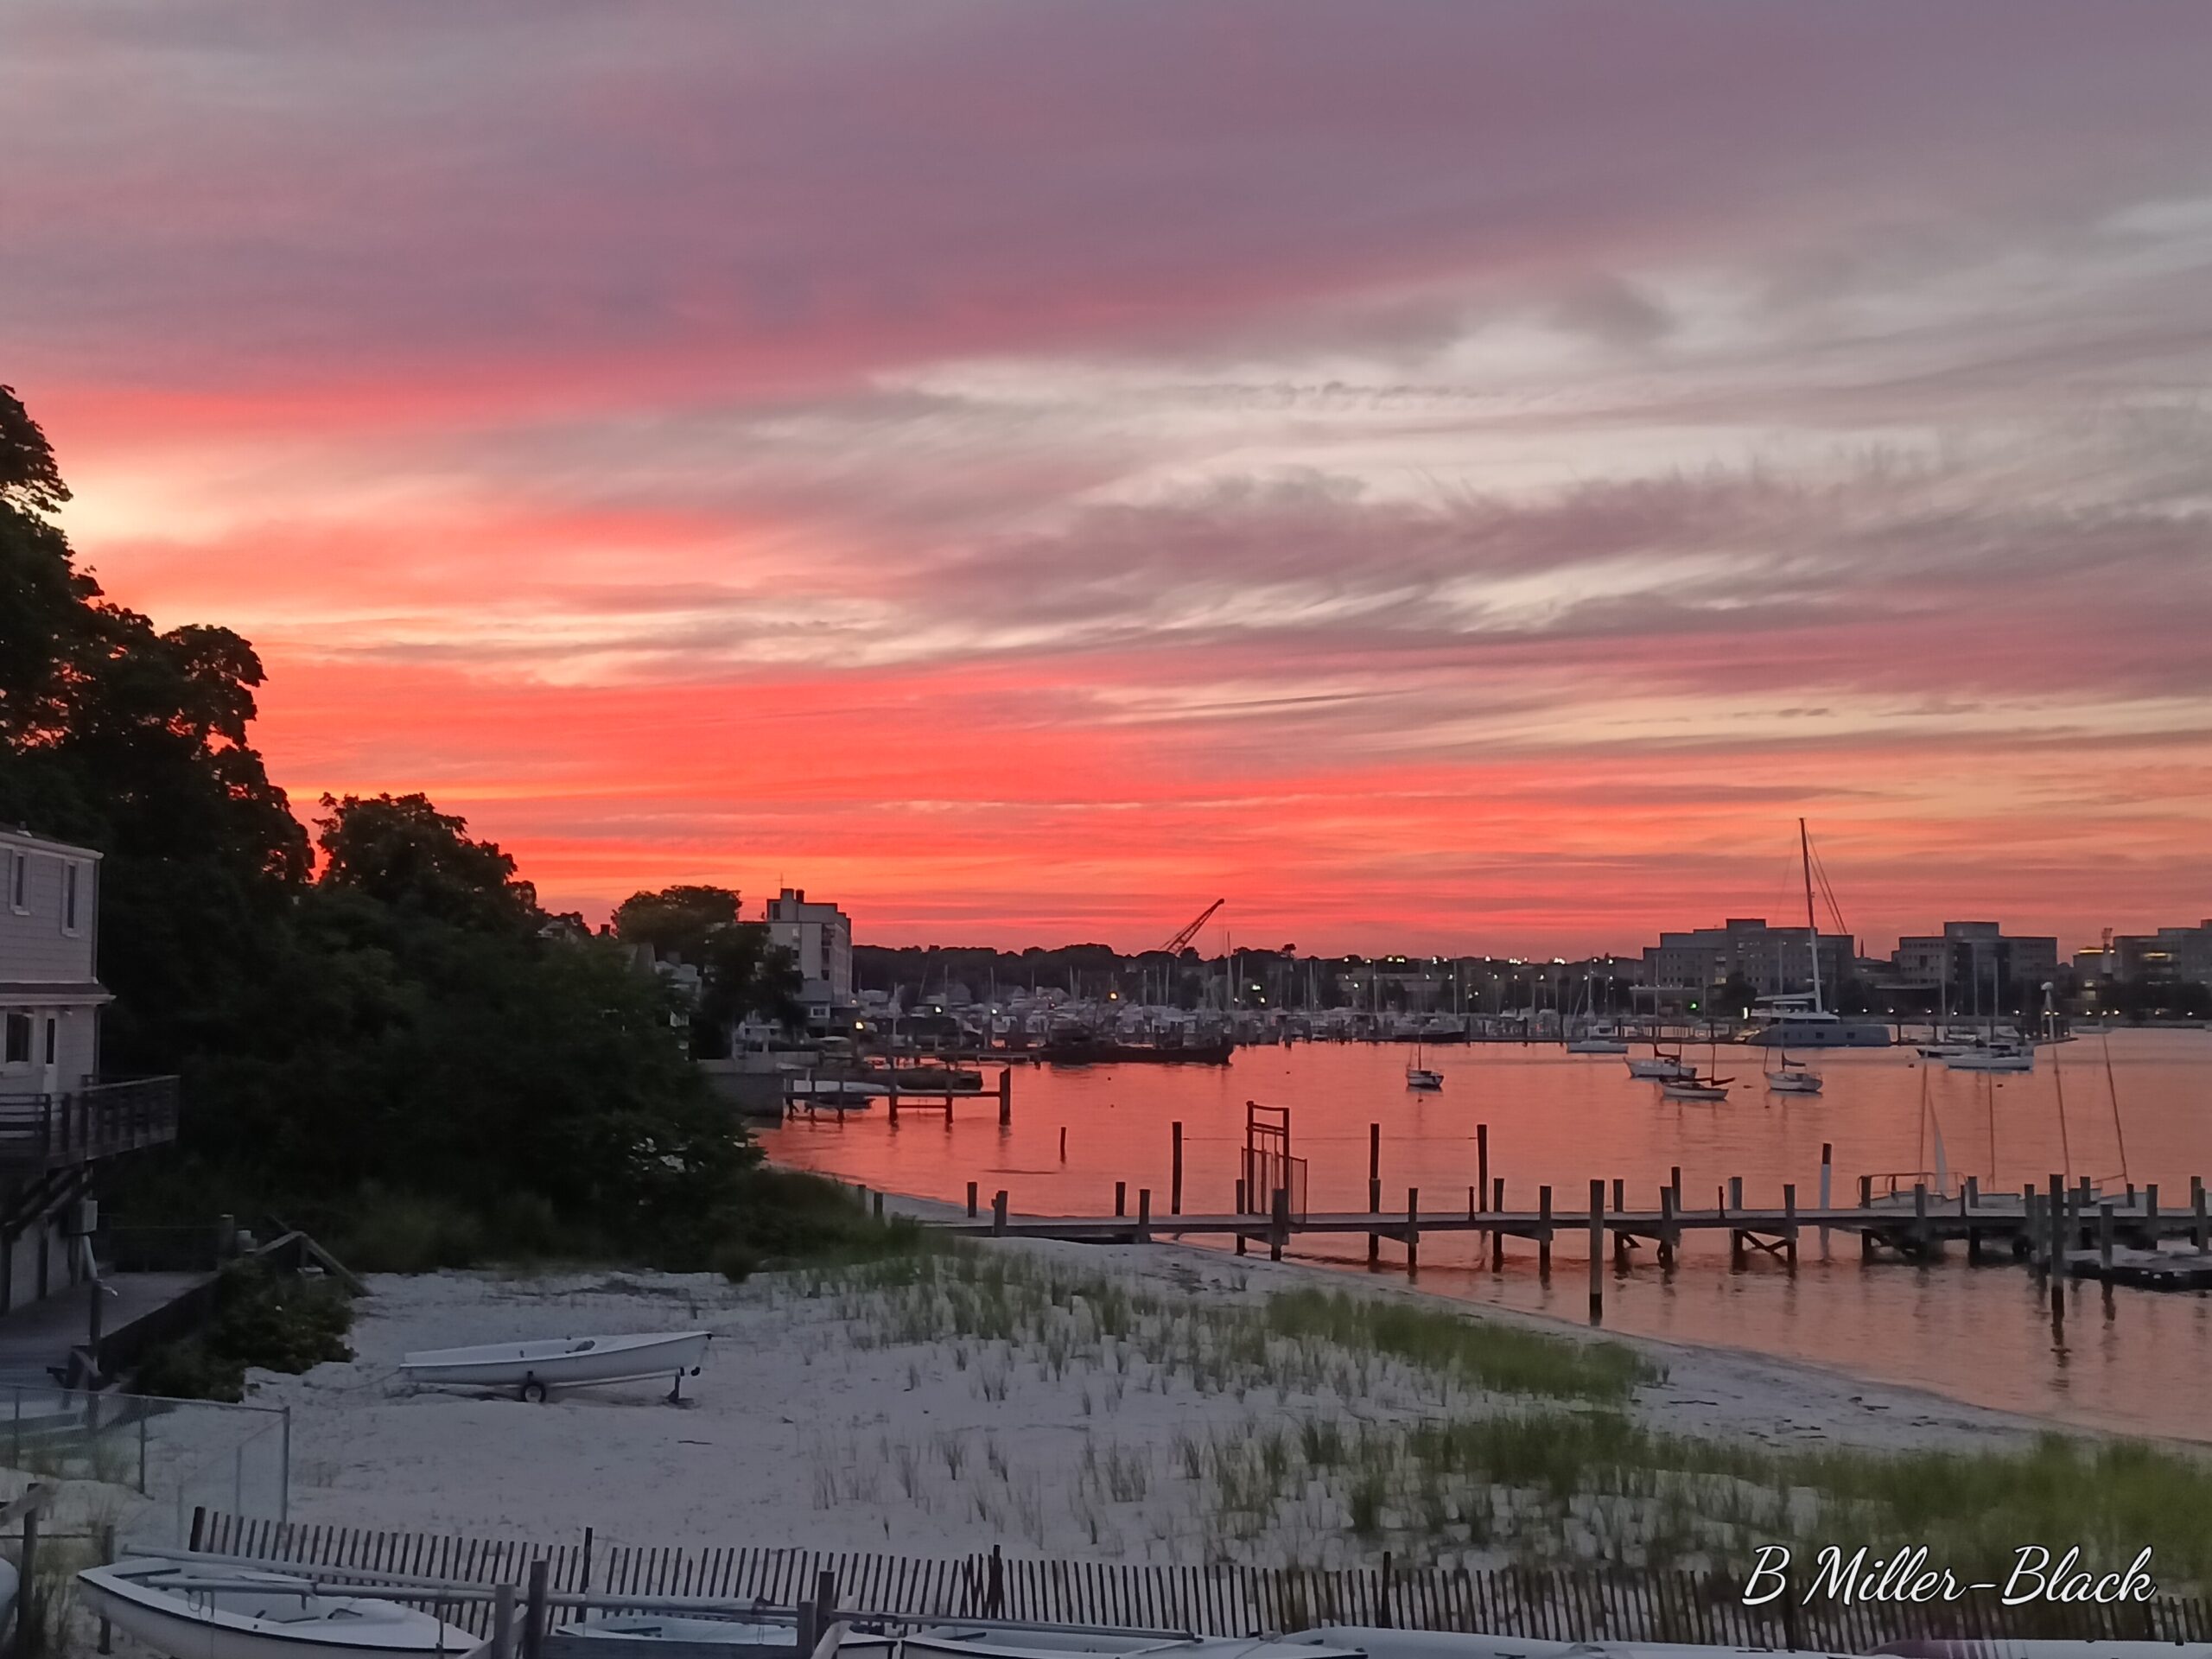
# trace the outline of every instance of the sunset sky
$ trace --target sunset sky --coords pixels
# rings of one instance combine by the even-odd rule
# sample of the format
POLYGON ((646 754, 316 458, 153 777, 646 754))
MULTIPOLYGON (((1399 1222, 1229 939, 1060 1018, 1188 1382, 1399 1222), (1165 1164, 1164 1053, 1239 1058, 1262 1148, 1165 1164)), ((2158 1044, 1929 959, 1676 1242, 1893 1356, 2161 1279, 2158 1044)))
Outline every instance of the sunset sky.
POLYGON ((865 941, 1156 944, 1217 895, 1237 942, 1313 949, 1574 952, 1793 904, 1796 817, 1811 819, 1849 925, 1872 948, 1950 917, 1993 917, 2068 944, 2212 912, 2212 10, 2186 4, 1438 3, 374 4, 11 0, 0 17, 0 371, 47 427, 77 493, 65 524, 111 594, 167 624, 217 620, 251 637, 269 666, 259 741, 292 796, 422 789, 516 854, 549 904, 597 913, 635 887, 701 879, 839 899, 865 941))

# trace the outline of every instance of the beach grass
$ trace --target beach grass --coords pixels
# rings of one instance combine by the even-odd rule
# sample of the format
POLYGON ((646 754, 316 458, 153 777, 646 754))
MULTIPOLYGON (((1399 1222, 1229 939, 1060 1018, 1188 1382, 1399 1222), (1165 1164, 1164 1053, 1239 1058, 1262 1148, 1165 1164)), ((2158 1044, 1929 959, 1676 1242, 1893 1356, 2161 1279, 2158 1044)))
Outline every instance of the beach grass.
MULTIPOLYGON (((1311 1287, 1259 1297, 1168 1287, 1058 1258, 933 1236, 893 1257, 792 1275, 778 1294, 828 1307, 852 1346, 935 1348, 921 1367, 957 1373, 981 1402, 1055 1402, 1084 1446, 1075 1473, 1044 1469, 995 1440, 977 1464, 937 1446, 924 1473, 957 1493, 915 1498, 1002 1517, 1008 1530, 1038 1544, 1071 1519, 1077 1541, 1109 1554, 1128 1547, 1256 1564, 1371 1561, 1386 1548, 1408 1562, 1743 1568, 1761 1543, 1883 1552, 1918 1544, 1961 1571, 2003 1574, 2023 1540, 2079 1545, 2107 1571, 2152 1545, 2165 1588, 2212 1582, 2212 1462, 2155 1446, 2054 1435, 1986 1450, 1911 1452, 1773 1445, 1660 1431, 1644 1420, 1639 1393, 1664 1381, 1664 1370, 1624 1343, 1540 1330, 1404 1300, 1311 1287), (1189 1417, 1143 1440, 1124 1427, 1128 1400, 1190 1395, 1189 1417), (1039 1484, 1069 1483, 1066 1521, 1035 1496, 1039 1484)), ((910 1466, 894 1446, 878 1454, 889 1468, 910 1466)))

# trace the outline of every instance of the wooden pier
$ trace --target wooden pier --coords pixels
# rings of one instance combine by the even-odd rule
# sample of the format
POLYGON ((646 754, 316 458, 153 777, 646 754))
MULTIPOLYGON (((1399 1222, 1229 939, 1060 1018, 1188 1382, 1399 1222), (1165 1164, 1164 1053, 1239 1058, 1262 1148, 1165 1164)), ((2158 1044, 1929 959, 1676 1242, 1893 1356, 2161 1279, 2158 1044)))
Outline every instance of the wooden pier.
POLYGON ((1152 1190, 1117 1181, 1113 1215, 1018 1215, 1004 1189, 994 1193, 985 1213, 977 1182, 968 1183, 966 1215, 934 1224, 957 1234, 1104 1243, 1144 1243, 1171 1237, 1228 1237, 1239 1255, 1260 1245, 1277 1262, 1301 1238, 1365 1237, 1370 1267, 1381 1267, 1384 1243, 1395 1244, 1408 1273, 1417 1273, 1424 1236, 1459 1234, 1478 1239, 1478 1259, 1501 1271, 1512 1245, 1533 1246, 1539 1272, 1548 1277, 1555 1242, 1580 1236, 1588 1266, 1591 1317, 1602 1317, 1605 1258, 1625 1272, 1638 1249, 1649 1249, 1661 1269, 1675 1268, 1686 1235, 1726 1237, 1732 1268, 1762 1254, 1795 1273, 1805 1230, 1815 1229, 1824 1255, 1833 1233, 1856 1236, 1862 1259, 1936 1262, 1956 1244, 1974 1264, 1991 1255, 2023 1262, 2050 1280, 2055 1302, 2068 1275, 2177 1289, 2212 1280, 2212 1221, 2203 1179, 2192 1178, 2187 1208, 2162 1207, 2158 1185, 2127 1186, 2120 1196, 2051 1173, 2044 1185, 1984 1192, 1971 1175, 1948 1194, 1917 1175, 1859 1176, 1854 1201, 1833 1203, 1833 1147, 1824 1145, 1816 1200, 1801 1205, 1796 1184, 1783 1185, 1778 1202, 1748 1203, 1740 1176, 1715 1188, 1711 1207, 1685 1203, 1678 1166, 1648 1203, 1630 1201, 1624 1180, 1593 1179, 1572 1206, 1557 1203, 1552 1185, 1538 1185, 1534 1205, 1509 1206, 1504 1178, 1491 1177, 1488 1126, 1477 1126, 1478 1182, 1440 1204, 1436 1191, 1408 1186, 1402 1208, 1383 1202, 1380 1125, 1370 1125, 1367 1207, 1320 1211, 1304 1206, 1305 1160, 1290 1156, 1287 1117, 1249 1127, 1243 1168, 1266 1176, 1236 1180, 1231 1208, 1183 1214, 1183 1125, 1173 1124, 1167 1212, 1154 1213, 1152 1190), (2188 1252, 2162 1252, 2168 1241, 2185 1242, 2188 1252))

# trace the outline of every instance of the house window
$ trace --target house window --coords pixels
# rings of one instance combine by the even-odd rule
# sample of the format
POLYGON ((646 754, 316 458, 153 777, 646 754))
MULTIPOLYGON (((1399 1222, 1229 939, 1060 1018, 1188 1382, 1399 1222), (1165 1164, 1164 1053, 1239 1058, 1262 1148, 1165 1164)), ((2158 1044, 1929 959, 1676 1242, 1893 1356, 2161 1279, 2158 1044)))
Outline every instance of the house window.
POLYGON ((4 1017, 4 1063, 10 1065, 28 1064, 30 1057, 32 1033, 30 1016, 27 1013, 10 1012, 4 1017))
POLYGON ((62 930, 67 933, 75 933, 79 927, 79 900, 81 866, 73 861, 65 861, 64 873, 62 916, 62 930))
POLYGON ((19 849, 10 853, 9 891, 10 905, 19 913, 27 912, 27 876, 29 855, 19 849))

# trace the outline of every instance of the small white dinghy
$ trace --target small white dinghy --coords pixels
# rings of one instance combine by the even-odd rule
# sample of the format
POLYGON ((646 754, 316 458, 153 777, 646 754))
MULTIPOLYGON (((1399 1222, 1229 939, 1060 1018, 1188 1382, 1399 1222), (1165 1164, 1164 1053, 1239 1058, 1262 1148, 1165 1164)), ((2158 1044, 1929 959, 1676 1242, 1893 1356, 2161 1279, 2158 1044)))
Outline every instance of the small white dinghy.
POLYGON ((143 1558, 80 1570, 78 1581, 92 1611, 169 1659, 377 1659, 380 1656, 473 1655, 486 1645, 478 1637, 423 1611, 392 1601, 318 1592, 307 1580, 280 1573, 143 1558))
MULTIPOLYGON (((794 1651, 798 1624, 791 1615, 762 1614, 721 1616, 607 1615, 588 1618, 552 1632, 555 1638, 579 1637, 609 1643, 654 1641, 690 1644, 707 1643, 740 1648, 771 1648, 785 1656, 794 1651)), ((839 1643, 839 1653, 872 1659, 888 1659, 898 1643, 892 1636, 848 1630, 839 1643)), ((556 1650, 566 1644, 556 1641, 556 1650)))
POLYGON ((683 1376, 698 1374, 711 1333, 695 1330, 683 1332, 563 1338, 423 1351, 404 1355, 398 1370, 412 1382, 438 1385, 516 1388, 524 1401, 543 1401, 550 1389, 671 1378, 675 1385, 669 1398, 679 1399, 683 1376))

